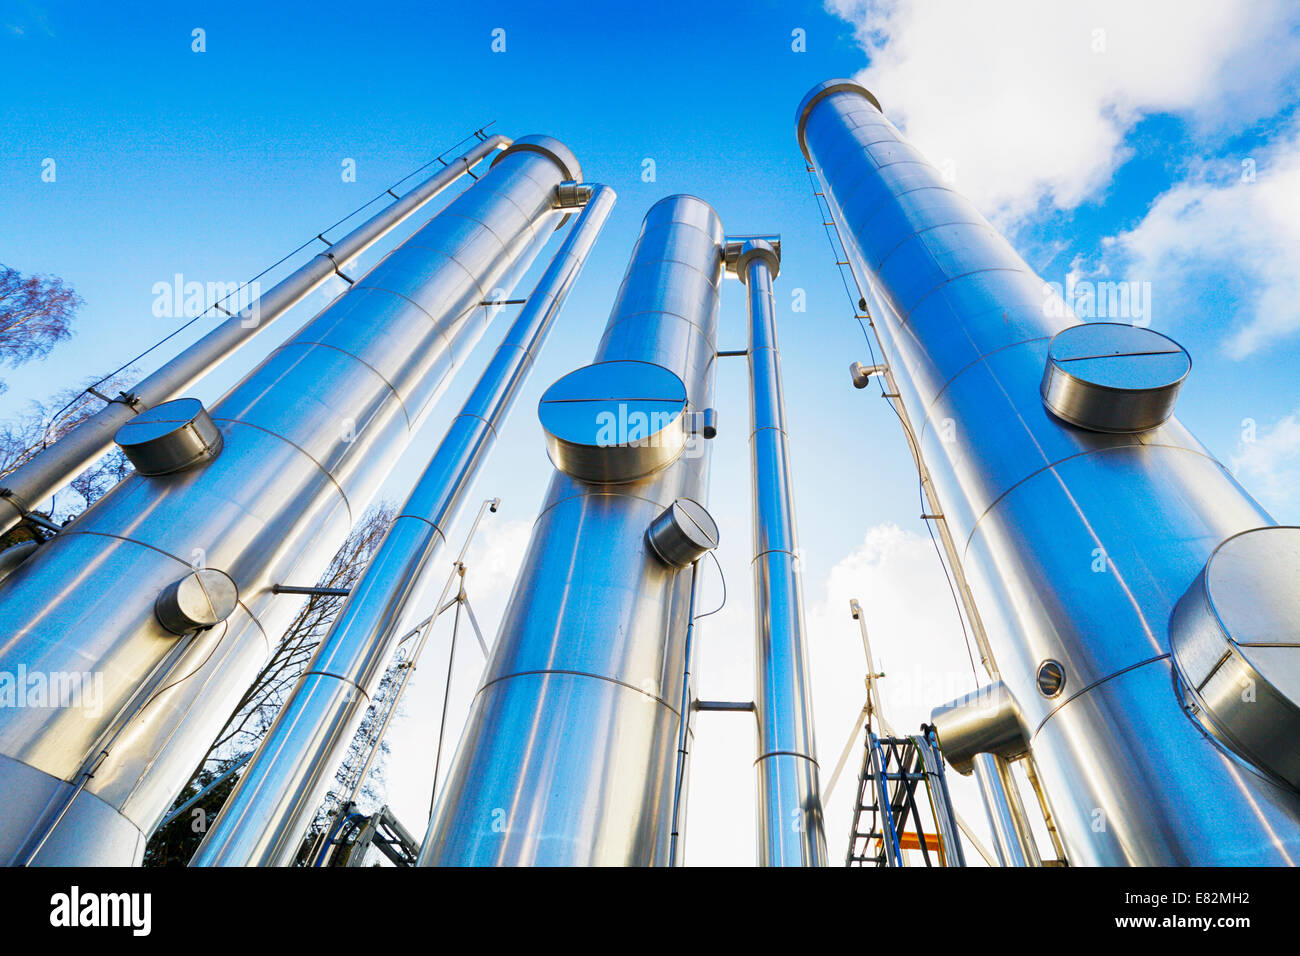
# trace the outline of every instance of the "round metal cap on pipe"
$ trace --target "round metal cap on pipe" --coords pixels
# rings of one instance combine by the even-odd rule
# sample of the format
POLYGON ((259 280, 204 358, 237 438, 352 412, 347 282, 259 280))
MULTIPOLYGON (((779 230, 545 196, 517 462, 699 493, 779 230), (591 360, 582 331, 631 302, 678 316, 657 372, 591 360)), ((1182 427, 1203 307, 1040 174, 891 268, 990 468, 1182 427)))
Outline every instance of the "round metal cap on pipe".
POLYGON ((717 525, 704 507, 692 499, 682 497, 676 500, 651 523, 647 531, 647 540, 651 550, 665 563, 676 568, 686 568, 718 545, 719 533, 717 525))
POLYGON ((160 404, 141 413, 118 429, 113 439, 139 473, 149 476, 160 476, 182 471, 213 459, 220 453, 223 443, 221 433, 199 400, 192 398, 182 398, 160 404))
POLYGON ((1300 755, 1294 743, 1300 735, 1300 597, 1300 527, 1274 526, 1243 531, 1220 544, 1172 613, 1170 627, 1173 658, 1200 720, 1222 741, 1257 766, 1267 770, 1294 787, 1300 786, 1300 755))
POLYGON ((199 569, 188 574, 162 590, 155 601, 155 614, 160 624, 170 632, 179 636, 214 626, 228 618, 238 604, 238 590, 234 581, 224 572, 213 569, 199 569))
POLYGON ((1042 402, 1053 415, 1077 427, 1104 433, 1132 433, 1152 429, 1166 422, 1173 414, 1178 393, 1191 368, 1191 360, 1185 349, 1169 338, 1151 330, 1121 323, 1089 323, 1070 327, 1052 337, 1041 387, 1042 402))
POLYGON ((686 441, 687 388, 677 375, 662 366, 640 361, 621 360, 592 364, 563 376, 545 392, 539 404, 539 416, 545 432, 548 454, 555 467, 578 480, 618 484, 643 478, 671 464, 682 454, 686 441))

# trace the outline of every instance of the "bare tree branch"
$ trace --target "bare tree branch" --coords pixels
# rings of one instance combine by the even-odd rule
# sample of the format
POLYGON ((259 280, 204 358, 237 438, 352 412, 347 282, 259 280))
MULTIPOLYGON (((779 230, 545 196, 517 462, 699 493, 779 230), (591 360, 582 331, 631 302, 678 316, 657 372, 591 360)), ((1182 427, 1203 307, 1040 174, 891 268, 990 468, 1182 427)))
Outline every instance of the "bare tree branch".
POLYGON ((84 303, 71 287, 57 277, 41 275, 25 276, 15 270, 0 264, 0 363, 16 367, 33 359, 46 356, 57 343, 71 337, 75 310, 84 303))

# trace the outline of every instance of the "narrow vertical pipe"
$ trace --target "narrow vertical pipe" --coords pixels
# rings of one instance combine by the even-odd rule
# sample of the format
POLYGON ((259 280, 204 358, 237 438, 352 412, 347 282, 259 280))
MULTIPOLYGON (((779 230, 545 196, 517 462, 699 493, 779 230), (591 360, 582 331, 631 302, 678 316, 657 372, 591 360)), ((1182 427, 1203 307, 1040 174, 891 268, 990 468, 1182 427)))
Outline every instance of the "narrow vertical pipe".
POLYGON ((598 185, 509 330, 398 515, 282 709, 192 860, 192 865, 287 865, 294 859, 302 833, 351 742, 401 634, 399 627, 410 602, 417 593, 422 572, 441 547, 517 396, 616 200, 612 189, 598 185))
MULTIPOLYGON (((681 496, 704 502, 708 489, 709 442, 698 442, 691 451, 647 476, 619 484, 580 480, 557 469, 547 494, 421 851, 420 865, 665 865, 669 860, 680 701, 691 576, 656 557, 647 541, 647 527, 681 496)), ((684 386, 690 411, 712 407, 719 291, 723 273, 721 222, 708 204, 692 196, 672 196, 658 202, 648 212, 596 355, 596 362, 644 362, 670 370, 684 386)))
POLYGON ((108 404, 17 469, 0 479, 0 535, 15 525, 41 501, 54 495, 79 473, 112 448, 114 436, 119 427, 144 410, 177 397, 218 364, 254 338, 343 267, 465 175, 480 160, 512 143, 508 138, 496 134, 483 140, 338 240, 216 328, 155 371, 116 400, 108 404))
POLYGON ((780 259, 767 240, 746 241, 735 267, 746 287, 750 332, 749 344, 754 553, 752 564, 756 606, 756 703, 758 727, 758 863, 763 866, 823 866, 827 860, 808 670, 806 630, 772 284, 780 259))
POLYGON ((972 760, 973 772, 977 780, 988 818, 997 856, 1002 867, 1037 867, 1042 865, 1029 821, 1008 761, 1000 755, 984 752, 975 755, 972 760))

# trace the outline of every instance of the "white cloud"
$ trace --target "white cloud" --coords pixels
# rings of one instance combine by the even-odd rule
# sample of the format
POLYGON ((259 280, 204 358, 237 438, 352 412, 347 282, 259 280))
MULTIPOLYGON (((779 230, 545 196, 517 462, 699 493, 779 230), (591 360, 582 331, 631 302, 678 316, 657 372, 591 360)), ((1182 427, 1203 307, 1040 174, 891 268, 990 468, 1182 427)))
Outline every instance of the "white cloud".
POLYGON ((1203 134, 1241 127, 1277 112, 1296 91, 1300 48, 1293 29, 1300 11, 1286 0, 1253 0, 1231 4, 1210 0, 1093 0, 1087 3, 1057 3, 1029 0, 828 0, 828 8, 853 23, 871 63, 857 78, 880 98, 888 115, 905 126, 910 140, 935 162, 951 161, 961 189, 990 217, 1007 225, 1028 215, 1044 203, 1067 210, 1099 195, 1127 156, 1124 137, 1143 115, 1168 111, 1189 117, 1203 134))
POLYGON ((1243 439, 1229 462, 1232 473, 1239 478, 1272 515, 1282 523, 1292 523, 1300 519, 1300 496, 1296 496, 1300 480, 1300 409, 1271 425, 1258 428, 1251 422, 1244 423, 1243 439))
MULTIPOLYGON (((928 537, 885 523, 868 530, 861 544, 833 566, 819 598, 810 604, 808 631, 814 638, 811 655, 816 722, 823 787, 827 784, 864 699, 865 663, 858 624, 850 615, 849 600, 856 597, 862 605, 876 668, 886 675, 880 682, 882 709, 895 733, 914 734, 934 708, 978 686, 935 546, 928 537)), ((843 860, 862 752, 860 735, 826 808, 827 836, 833 863, 843 860)), ((947 775, 956 808, 991 847, 978 791, 972 780, 950 771, 947 775)), ((979 865, 977 854, 968 846, 968 863, 979 865)))
POLYGON ((1108 256, 1116 256, 1125 263, 1128 279, 1151 282, 1161 325, 1180 314, 1230 329, 1224 347, 1231 358, 1243 359, 1278 339, 1300 330, 1300 136, 1294 135, 1253 157, 1246 157, 1217 169, 1202 169, 1158 197, 1142 221, 1131 230, 1105 241, 1108 256))

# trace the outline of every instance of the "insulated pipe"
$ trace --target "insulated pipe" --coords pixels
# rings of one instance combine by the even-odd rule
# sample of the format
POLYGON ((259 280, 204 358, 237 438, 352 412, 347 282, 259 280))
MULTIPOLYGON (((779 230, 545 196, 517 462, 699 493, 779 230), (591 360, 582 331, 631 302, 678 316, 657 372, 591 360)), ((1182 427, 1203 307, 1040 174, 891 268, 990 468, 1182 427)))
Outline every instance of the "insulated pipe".
POLYGON ((798 139, 818 173, 909 418, 920 425, 918 442, 961 558, 1002 678, 1022 707, 1030 747, 1072 865, 1291 864, 1300 861, 1300 795, 1267 778, 1207 735, 1184 711, 1171 658, 1170 614, 1222 540, 1273 521, 1176 419, 1135 434, 1102 433, 1068 425, 1048 412, 1040 395, 1051 337, 1078 321, 997 232, 900 134, 867 91, 845 79, 815 86, 798 109, 798 139))
POLYGON ((399 626, 424 569, 441 548, 467 493, 495 442, 496 436, 616 200, 612 188, 598 186, 509 330, 339 614, 277 716, 254 757, 191 862, 194 866, 291 865, 306 827, 339 763, 344 757, 400 636, 399 626))
POLYGON ((982 751, 973 757, 973 769, 985 807, 998 859, 1002 867, 1041 867, 1041 861, 1028 819, 1008 760, 997 754, 982 751))
POLYGON ((530 263, 552 232, 557 185, 580 175, 577 162, 563 146, 546 137, 525 137, 497 157, 494 167, 237 384, 212 410, 225 449, 203 466, 161 477, 132 475, 12 573, 0 593, 0 672, 93 673, 94 696, 79 706, 4 709, 0 714, 0 789, 8 801, 0 825, 0 860, 25 860, 39 844, 37 863, 127 863, 139 861, 147 835, 166 811, 301 604, 272 591, 276 583, 317 579, 497 309, 484 303, 530 263), (192 564, 227 576, 238 589, 238 602, 225 620, 191 638, 149 696, 135 704, 141 683, 178 644, 154 615, 155 598, 192 570, 192 564), (94 777, 77 790, 94 758, 94 777), (113 742, 108 754, 100 754, 106 734, 113 742))
POLYGON ((807 639, 772 284, 780 260, 771 243, 753 239, 743 244, 735 271, 746 287, 750 332, 749 344, 754 556, 752 562, 755 597, 756 654, 755 697, 758 730, 757 785, 758 864, 762 866, 823 866, 827 861, 806 647, 807 639))
MULTIPOLYGON (((705 500, 710 448, 701 441, 655 473, 619 485, 579 480, 557 470, 548 491, 457 751, 441 792, 420 855, 420 865, 665 865, 669 862, 680 708, 691 588, 691 570, 668 566, 646 542, 649 525, 680 497, 705 500)), ((709 205, 693 196, 673 196, 649 210, 595 360, 654 363, 677 375, 695 412, 712 406, 719 287, 723 276, 721 223, 709 205)))
POLYGON ((0 480, 0 535, 17 524, 41 501, 52 496, 112 448, 115 432, 138 413, 182 395, 188 388, 326 281, 346 264, 430 202, 485 157, 512 144, 508 138, 496 134, 479 143, 316 256, 131 389, 84 420, 44 450, 0 480))

